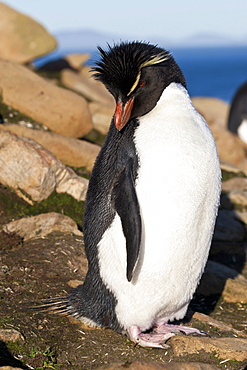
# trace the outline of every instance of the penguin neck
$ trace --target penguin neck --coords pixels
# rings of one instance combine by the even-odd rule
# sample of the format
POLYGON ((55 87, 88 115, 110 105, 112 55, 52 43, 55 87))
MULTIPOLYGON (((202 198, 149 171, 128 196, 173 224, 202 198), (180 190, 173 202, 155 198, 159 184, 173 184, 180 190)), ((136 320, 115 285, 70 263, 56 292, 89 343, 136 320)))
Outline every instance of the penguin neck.
MULTIPOLYGON (((191 104, 190 98, 187 90, 182 84, 173 82, 165 88, 161 96, 156 105, 156 107, 160 106, 165 104, 166 108, 167 108, 178 105, 180 100, 182 99, 191 104)), ((150 114, 153 110, 149 112, 150 114)))
POLYGON ((142 130, 143 126, 146 125, 146 130, 150 132, 152 129, 156 131, 169 129, 173 122, 178 121, 182 124, 183 120, 178 118, 182 118, 184 114, 186 118, 188 115, 194 108, 190 99, 187 89, 179 83, 172 83, 167 87, 165 88, 162 94, 155 107, 149 112, 143 116, 138 118, 139 124, 138 130, 142 130))

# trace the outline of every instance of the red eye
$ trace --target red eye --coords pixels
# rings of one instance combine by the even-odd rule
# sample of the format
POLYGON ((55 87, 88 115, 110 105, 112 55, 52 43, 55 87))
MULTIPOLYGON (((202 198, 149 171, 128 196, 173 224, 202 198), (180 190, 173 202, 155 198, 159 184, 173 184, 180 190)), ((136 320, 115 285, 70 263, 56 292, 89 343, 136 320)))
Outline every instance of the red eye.
POLYGON ((146 84, 146 82, 144 81, 141 83, 140 83, 139 87, 144 87, 146 84))

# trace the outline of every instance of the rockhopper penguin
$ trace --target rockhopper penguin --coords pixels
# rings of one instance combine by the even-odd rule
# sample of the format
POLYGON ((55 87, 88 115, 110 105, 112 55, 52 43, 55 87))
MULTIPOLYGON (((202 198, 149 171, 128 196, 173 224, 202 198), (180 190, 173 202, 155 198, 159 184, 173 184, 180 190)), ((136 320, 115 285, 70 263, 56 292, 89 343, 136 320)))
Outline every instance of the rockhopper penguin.
POLYGON ((200 331, 196 329, 168 324, 169 321, 183 318, 202 274, 208 255, 218 208, 221 185, 221 174, 215 143, 207 124, 194 108, 189 97, 182 72, 169 52, 151 44, 138 42, 123 42, 104 51, 100 47, 101 58, 94 70, 94 77, 104 84, 116 100, 116 108, 106 140, 96 160, 90 181, 87 195, 84 226, 85 249, 88 261, 88 271, 84 283, 71 292, 64 306, 65 310, 87 324, 110 328, 121 333, 126 333, 133 342, 145 347, 164 347, 166 340, 176 333, 183 332, 187 334, 200 331))
POLYGON ((245 142, 247 145, 247 82, 242 85, 239 88, 235 94, 234 98, 233 98, 229 114, 228 121, 228 127, 230 131, 239 136, 241 140, 245 142))

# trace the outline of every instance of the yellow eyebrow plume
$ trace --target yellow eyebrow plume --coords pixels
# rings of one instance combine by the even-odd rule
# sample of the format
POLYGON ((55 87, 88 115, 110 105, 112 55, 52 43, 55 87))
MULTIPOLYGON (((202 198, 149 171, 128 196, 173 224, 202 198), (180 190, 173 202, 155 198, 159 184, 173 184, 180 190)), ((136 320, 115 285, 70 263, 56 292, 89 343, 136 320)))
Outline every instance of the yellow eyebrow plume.
POLYGON ((161 53, 156 55, 155 55, 143 63, 139 66, 139 70, 135 81, 128 94, 126 95, 128 96, 134 91, 138 84, 140 79, 141 73, 141 69, 145 67, 161 63, 161 62, 165 61, 170 58, 170 54, 167 54, 161 53))

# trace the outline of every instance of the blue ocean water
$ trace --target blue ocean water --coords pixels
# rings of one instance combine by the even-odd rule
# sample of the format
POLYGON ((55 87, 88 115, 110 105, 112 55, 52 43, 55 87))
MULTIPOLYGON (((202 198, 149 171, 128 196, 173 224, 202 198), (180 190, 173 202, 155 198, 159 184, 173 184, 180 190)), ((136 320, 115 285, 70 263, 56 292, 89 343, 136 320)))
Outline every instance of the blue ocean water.
MULTIPOLYGON (((240 47, 226 47, 182 48, 175 48, 169 50, 181 68, 185 76, 189 92, 191 96, 198 96, 217 97, 227 102, 231 102, 234 95, 239 86, 247 81, 247 47, 242 46, 240 47)), ((88 64, 93 65, 99 57, 97 51, 85 50, 68 50, 58 51, 39 59, 35 63, 36 66, 40 66, 48 61, 56 59, 70 53, 79 52, 85 53, 90 52, 92 57, 88 64)))
POLYGON ((189 92, 191 96, 203 96, 216 97, 222 99, 227 102, 231 102, 234 95, 239 86, 246 82, 247 82, 247 47, 214 47, 210 48, 194 48, 178 49, 170 50, 183 71, 186 79, 189 92))

